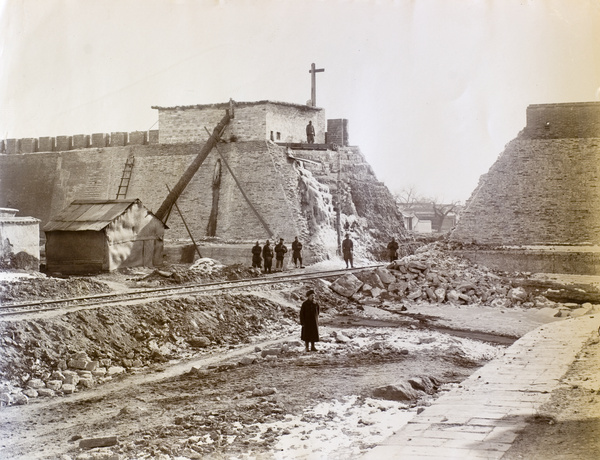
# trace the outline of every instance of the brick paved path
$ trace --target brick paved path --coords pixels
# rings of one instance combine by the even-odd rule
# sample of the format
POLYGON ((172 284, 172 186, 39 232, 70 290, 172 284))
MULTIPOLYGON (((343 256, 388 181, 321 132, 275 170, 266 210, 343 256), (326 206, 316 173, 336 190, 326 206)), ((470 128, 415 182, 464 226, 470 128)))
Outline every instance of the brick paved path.
POLYGON ((547 324, 525 335, 506 350, 505 354, 484 366, 463 382, 461 386, 443 395, 396 433, 363 456, 363 460, 418 459, 460 460, 471 459, 501 459, 525 425, 527 418, 536 415, 538 408, 550 399, 551 392, 560 385, 560 381, 589 337, 597 336, 600 323, 600 314, 591 315, 547 324))

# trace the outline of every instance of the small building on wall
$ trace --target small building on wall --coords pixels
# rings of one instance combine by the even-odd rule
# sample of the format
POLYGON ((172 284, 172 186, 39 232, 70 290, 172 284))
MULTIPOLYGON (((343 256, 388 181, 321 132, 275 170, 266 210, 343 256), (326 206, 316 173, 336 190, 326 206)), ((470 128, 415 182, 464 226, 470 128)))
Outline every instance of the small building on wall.
POLYGON ((106 272, 121 268, 143 266, 149 267, 161 265, 163 260, 163 244, 164 232, 167 226, 155 216, 137 199, 121 200, 75 200, 43 227, 46 237, 46 261, 47 271, 51 273, 74 274, 82 274, 106 272))
MULTIPOLYGON (((244 142, 270 140, 274 142, 291 143, 297 143, 306 142, 306 125, 311 122, 315 130, 315 144, 326 143, 327 122, 324 109, 307 105, 270 101, 265 100, 254 102, 235 102, 234 117, 225 129, 222 138, 228 141, 244 142)), ((220 103, 216 104, 166 107, 152 106, 158 110, 159 120, 159 140, 160 144, 194 143, 205 143, 213 128, 223 116, 225 110, 230 108, 230 103, 220 103)))

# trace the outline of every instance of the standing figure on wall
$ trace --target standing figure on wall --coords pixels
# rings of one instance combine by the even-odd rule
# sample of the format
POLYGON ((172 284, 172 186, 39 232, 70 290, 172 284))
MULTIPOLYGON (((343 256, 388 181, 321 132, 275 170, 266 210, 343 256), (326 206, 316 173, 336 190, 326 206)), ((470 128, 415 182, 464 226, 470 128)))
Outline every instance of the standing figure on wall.
POLYGON ((308 125, 306 127, 307 143, 312 144, 314 143, 315 139, 315 130, 313 124, 312 126, 312 121, 309 121, 308 125))

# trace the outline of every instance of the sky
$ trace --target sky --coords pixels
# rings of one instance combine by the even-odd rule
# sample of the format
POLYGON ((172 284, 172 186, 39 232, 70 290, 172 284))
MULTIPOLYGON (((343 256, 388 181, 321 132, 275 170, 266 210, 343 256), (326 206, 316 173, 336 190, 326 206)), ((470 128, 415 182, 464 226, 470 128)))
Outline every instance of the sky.
POLYGON ((158 129, 158 111, 151 108, 224 102, 268 100, 304 104, 310 99, 310 63, 326 70, 317 74, 317 106, 325 109, 326 118, 348 118, 350 145, 358 145, 378 177, 395 194, 411 189, 438 202, 464 202, 510 141, 525 127, 528 104, 600 101, 600 0, 229 0, 0 0, 0 137, 15 138, 158 129))

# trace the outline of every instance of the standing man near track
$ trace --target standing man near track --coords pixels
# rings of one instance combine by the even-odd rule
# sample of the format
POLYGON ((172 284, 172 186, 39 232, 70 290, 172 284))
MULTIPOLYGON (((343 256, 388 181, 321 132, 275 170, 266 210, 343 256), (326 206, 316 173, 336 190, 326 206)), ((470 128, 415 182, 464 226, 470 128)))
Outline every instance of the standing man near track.
POLYGON ((274 249, 276 258, 276 265, 275 270, 278 271, 283 271, 283 265, 284 257, 287 252, 287 248, 284 244, 284 239, 280 237, 280 242, 276 245, 274 249))
POLYGON ((315 347, 315 342, 319 341, 319 323, 318 319, 320 312, 320 306, 315 301, 315 294, 313 290, 309 290, 307 293, 307 299, 303 303, 300 310, 300 323, 302 327, 301 332, 301 340, 305 342, 305 348, 306 352, 313 351, 317 351, 315 347), (309 350, 309 342, 311 346, 309 350))
POLYGON ((302 258, 302 243, 299 241, 297 235, 292 243, 292 256, 293 262, 296 268, 298 268, 298 263, 299 261, 300 268, 304 268, 302 258))
POLYGON ((344 239, 342 243, 342 247, 343 257, 346 264, 346 268, 349 268, 349 263, 351 268, 353 268, 353 241, 350 239, 349 234, 346 234, 344 239))

